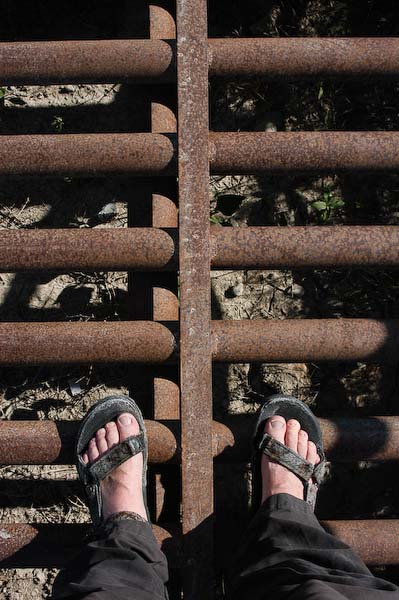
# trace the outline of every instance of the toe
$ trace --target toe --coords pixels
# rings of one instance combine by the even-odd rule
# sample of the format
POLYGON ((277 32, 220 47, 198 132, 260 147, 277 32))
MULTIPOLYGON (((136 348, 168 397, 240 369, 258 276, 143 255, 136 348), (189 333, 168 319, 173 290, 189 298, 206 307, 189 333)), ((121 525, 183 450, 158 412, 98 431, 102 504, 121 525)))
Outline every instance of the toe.
POLYGON ((265 428, 265 432, 267 433, 282 443, 284 443, 285 436, 286 430, 286 423, 285 419, 281 416, 275 415, 267 420, 265 428))
POLYGON ((137 420, 131 414, 127 413, 123 413, 118 417, 117 422, 117 427, 119 431, 120 440, 123 440, 132 435, 135 435, 139 433, 139 426, 137 420))
POLYGON ((99 456, 99 451, 97 447, 96 439, 92 438, 89 443, 88 448, 88 452, 87 452, 90 463, 94 462, 99 456))
POLYGON ((113 446, 119 442, 119 432, 115 422, 110 422, 105 425, 106 434, 105 434, 108 447, 112 447, 113 446))
POLYGON ((313 464, 316 464, 320 462, 320 458, 318 454, 316 446, 313 442, 310 441, 308 442, 307 461, 313 464))
POLYGON ((287 421, 287 426, 285 438, 285 442, 287 446, 296 452, 298 451, 298 437, 300 429, 300 424, 296 419, 291 419, 287 421))
POLYGON ((101 455, 102 454, 108 449, 108 446, 106 438, 106 433, 105 428, 102 428, 97 431, 96 435, 96 439, 97 447, 101 455))
POLYGON ((82 456, 82 459, 85 464, 88 464, 89 463, 89 459, 88 454, 86 451, 82 456))
POLYGON ((304 430, 300 430, 299 433, 298 438, 298 442, 297 451, 300 456, 305 459, 307 458, 308 446, 308 435, 304 430))

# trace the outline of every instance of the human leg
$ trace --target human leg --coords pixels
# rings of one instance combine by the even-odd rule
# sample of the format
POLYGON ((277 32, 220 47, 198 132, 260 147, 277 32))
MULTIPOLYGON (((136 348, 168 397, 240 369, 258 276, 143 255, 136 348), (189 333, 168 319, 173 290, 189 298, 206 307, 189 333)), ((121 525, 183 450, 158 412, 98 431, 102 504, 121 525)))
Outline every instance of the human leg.
MULTIPOLYGON (((86 545, 81 552, 56 579, 53 590, 53 599, 63 598, 93 600, 121 600, 133 598, 137 600, 163 599, 167 598, 166 585, 168 574, 166 559, 158 546, 147 518, 146 504, 143 496, 142 477, 144 465, 142 453, 137 453, 112 470, 101 482, 100 487, 102 518, 94 537, 86 545)), ((139 434, 139 425, 133 414, 125 413, 99 429, 90 441, 82 457, 85 464, 92 465, 118 444, 139 434)))
MULTIPOLYGON (((255 600, 288 598, 292 600, 317 598, 321 600, 356 599, 368 600, 372 598, 384 600, 399 598, 399 590, 394 585, 374 577, 356 554, 347 546, 325 531, 318 522, 310 505, 303 501, 303 486, 300 480, 283 466, 272 461, 266 456, 261 457, 262 487, 262 504, 250 525, 239 551, 233 571, 234 575, 230 587, 230 598, 236 600, 243 598, 255 600)), ((266 422, 265 431, 314 465, 318 460, 317 451, 295 419, 287 421, 281 416, 274 416, 266 422)))

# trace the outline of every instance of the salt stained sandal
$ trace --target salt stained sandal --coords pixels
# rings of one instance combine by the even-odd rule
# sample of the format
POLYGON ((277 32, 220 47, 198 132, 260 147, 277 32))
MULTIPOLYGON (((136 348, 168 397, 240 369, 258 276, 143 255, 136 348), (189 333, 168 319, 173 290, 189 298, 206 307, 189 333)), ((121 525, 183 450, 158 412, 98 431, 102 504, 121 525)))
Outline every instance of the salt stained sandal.
POLYGON ((299 478, 304 486, 304 500, 314 508, 318 489, 324 478, 326 460, 323 448, 321 429, 318 421, 306 404, 291 396, 279 395, 274 395, 267 398, 260 411, 253 438, 254 448, 252 464, 252 484, 253 488, 252 497, 252 507, 255 511, 260 506, 262 490, 261 463, 261 458, 263 454, 285 467, 299 478), (317 465, 313 465, 289 448, 275 439, 264 431, 266 420, 275 415, 280 415, 286 420, 295 419, 300 423, 301 429, 307 432, 310 441, 315 443, 320 460, 317 465))
POLYGON ((142 414, 139 408, 133 400, 126 396, 111 396, 101 400, 91 407, 81 423, 77 438, 76 451, 77 470, 81 481, 83 483, 92 520, 95 527, 103 524, 102 503, 100 484, 114 469, 133 456, 143 451, 143 463, 142 490, 148 521, 150 520, 147 504, 146 492, 148 446, 147 437, 142 414), (139 434, 131 436, 109 449, 92 464, 85 464, 81 455, 86 451, 89 442, 95 435, 98 429, 105 427, 106 423, 113 421, 122 413, 129 413, 135 417, 139 426, 139 434))

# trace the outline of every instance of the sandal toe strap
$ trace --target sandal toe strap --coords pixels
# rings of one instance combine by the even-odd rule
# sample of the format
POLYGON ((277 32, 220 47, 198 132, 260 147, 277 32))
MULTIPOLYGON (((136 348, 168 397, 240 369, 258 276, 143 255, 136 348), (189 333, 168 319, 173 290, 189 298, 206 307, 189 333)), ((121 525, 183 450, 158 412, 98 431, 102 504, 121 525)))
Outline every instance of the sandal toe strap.
POLYGON ((324 463, 323 459, 318 465, 314 465, 303 458, 298 454, 265 432, 259 444, 259 450, 276 462, 285 467, 299 477, 306 486, 312 477, 316 483, 320 483, 322 479, 324 471, 324 463))
POLYGON ((143 432, 136 435, 131 436, 120 442, 108 450, 90 466, 88 470, 90 479, 94 482, 103 480, 106 477, 115 469, 120 465, 133 456, 145 451, 145 437, 143 432))

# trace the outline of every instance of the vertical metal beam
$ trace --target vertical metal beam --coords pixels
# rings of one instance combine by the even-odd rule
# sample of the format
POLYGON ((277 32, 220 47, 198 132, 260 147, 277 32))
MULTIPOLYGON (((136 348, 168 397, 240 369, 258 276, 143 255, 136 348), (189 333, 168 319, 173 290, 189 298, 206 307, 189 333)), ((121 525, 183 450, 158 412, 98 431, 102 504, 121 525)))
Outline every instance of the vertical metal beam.
POLYGON ((212 383, 210 329, 210 309, 211 303, 210 280, 209 209, 208 102, 207 11, 206 0, 177 0, 177 63, 178 85, 178 118, 180 265, 180 326, 181 342, 180 363, 182 454, 182 525, 189 566, 183 576, 184 591, 187 598, 212 598, 212 569, 213 470, 211 428, 212 408, 212 383))

